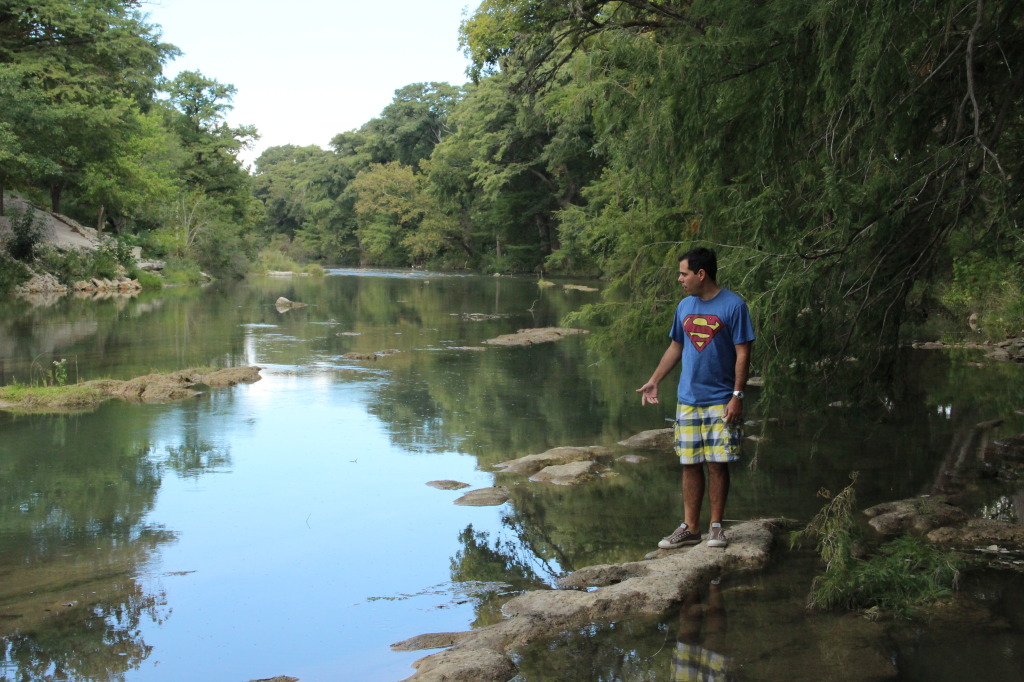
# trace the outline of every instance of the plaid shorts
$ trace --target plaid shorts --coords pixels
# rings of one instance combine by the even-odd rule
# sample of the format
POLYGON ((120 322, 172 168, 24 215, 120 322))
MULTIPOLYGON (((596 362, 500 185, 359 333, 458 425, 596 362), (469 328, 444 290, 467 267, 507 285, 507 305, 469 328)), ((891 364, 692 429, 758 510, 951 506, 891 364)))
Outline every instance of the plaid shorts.
POLYGON ((683 465, 698 464, 705 462, 727 463, 738 460, 741 453, 742 433, 741 424, 726 424, 724 420, 726 404, 699 407, 678 404, 674 429, 675 451, 683 465))

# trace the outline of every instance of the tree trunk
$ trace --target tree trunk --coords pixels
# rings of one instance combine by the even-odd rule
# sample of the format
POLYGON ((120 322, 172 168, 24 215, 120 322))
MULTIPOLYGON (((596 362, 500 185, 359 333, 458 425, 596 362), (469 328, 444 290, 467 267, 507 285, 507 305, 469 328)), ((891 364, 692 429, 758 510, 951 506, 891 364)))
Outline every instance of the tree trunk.
POLYGON ((0 177, 0 217, 5 215, 4 190, 4 181, 2 177, 0 177))
POLYGON ((60 214, 62 187, 56 183, 50 185, 51 211, 56 214, 60 214))
POLYGON ((102 233, 105 220, 105 206, 101 204, 98 211, 98 215, 96 228, 97 232, 102 233))

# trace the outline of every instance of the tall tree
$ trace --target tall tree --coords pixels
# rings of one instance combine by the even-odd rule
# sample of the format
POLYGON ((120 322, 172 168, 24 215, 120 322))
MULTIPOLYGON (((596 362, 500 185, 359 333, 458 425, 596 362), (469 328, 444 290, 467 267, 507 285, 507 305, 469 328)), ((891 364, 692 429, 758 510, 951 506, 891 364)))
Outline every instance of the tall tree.
POLYGON ((601 256, 620 276, 617 289, 633 296, 630 304, 607 303, 592 311, 621 329, 654 328, 675 298, 672 244, 706 243, 721 248, 727 284, 745 291, 761 324, 759 364, 780 378, 796 368, 811 376, 856 378, 889 368, 902 322, 928 292, 926 282, 943 280, 954 257, 947 249, 952 234, 988 235, 1001 249, 1019 248, 1021 180, 1021 110, 1024 81, 1024 7, 1010 0, 931 0, 926 2, 794 0, 758 3, 623 0, 574 3, 487 0, 463 26, 463 41, 479 72, 505 70, 521 92, 545 88, 566 73, 587 87, 579 105, 593 109, 600 146, 609 154, 609 170, 589 191, 588 219, 566 219, 564 240, 601 256))

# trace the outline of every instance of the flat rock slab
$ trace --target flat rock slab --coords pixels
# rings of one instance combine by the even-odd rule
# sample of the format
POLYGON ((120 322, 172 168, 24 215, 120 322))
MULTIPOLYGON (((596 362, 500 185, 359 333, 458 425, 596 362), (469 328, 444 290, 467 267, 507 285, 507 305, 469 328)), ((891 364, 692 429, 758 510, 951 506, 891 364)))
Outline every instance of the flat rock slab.
POLYGON ((525 346, 532 345, 560 340, 568 336, 588 333, 587 330, 580 329, 547 327, 543 328, 520 329, 516 333, 504 335, 483 341, 483 344, 503 346, 525 346))
POLYGON ((603 446, 584 446, 580 447, 564 446, 550 449, 542 453, 524 456, 520 458, 499 463, 495 466, 504 472, 530 476, 547 467, 580 461, 609 459, 615 452, 610 448, 603 446))
POLYGON ((925 533, 941 527, 961 524, 967 517, 966 512, 958 507, 948 504, 944 496, 929 496, 884 503, 864 510, 864 514, 870 518, 870 525, 883 535, 897 535, 909 532, 925 533))
POLYGON ((425 484, 436 489, 447 490, 457 490, 469 487, 469 484, 452 480, 437 480, 428 482, 425 484))
POLYGON ((945 527, 934 530, 927 535, 928 539, 937 543, 963 548, 973 548, 986 547, 994 545, 1005 548, 1011 548, 1017 550, 1024 550, 1024 526, 1003 521, 982 519, 972 519, 960 527, 945 527))
POLYGON ((549 466, 544 468, 529 478, 530 481, 570 486, 582 483, 591 479, 605 467, 595 461, 577 461, 566 464, 549 466))
POLYGON ((627 447, 639 449, 647 449, 670 450, 674 448, 674 429, 670 427, 661 429, 649 430, 641 432, 624 440, 619 442, 619 444, 627 447))
POLYGON ((454 501, 455 504, 463 506, 497 506, 505 503, 510 499, 507 488, 498 486, 479 489, 468 492, 454 501))
MULTIPOLYGON (((413 664, 417 672, 407 680, 471 680, 478 682, 509 679, 517 673, 508 652, 528 644, 549 641, 560 633, 592 623, 615 622, 642 615, 661 614, 680 602, 685 594, 701 583, 726 572, 761 568, 768 562, 776 525, 772 520, 758 520, 732 526, 729 530, 730 545, 724 550, 701 545, 654 560, 584 569, 585 573, 574 580, 577 585, 590 585, 597 581, 611 583, 589 592, 574 590, 542 590, 527 592, 510 600, 503 608, 508 619, 496 624, 468 632, 447 650, 422 658, 413 664)), ((572 582, 579 571, 567 577, 572 582)))

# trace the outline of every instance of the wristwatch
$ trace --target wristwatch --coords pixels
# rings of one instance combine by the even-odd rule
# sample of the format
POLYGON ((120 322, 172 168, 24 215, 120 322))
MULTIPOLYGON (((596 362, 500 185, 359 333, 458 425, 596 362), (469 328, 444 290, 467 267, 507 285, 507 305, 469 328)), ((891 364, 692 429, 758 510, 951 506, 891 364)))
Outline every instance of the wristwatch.
POLYGON ((744 393, 743 391, 733 390, 732 395, 741 399, 744 399, 744 393))

